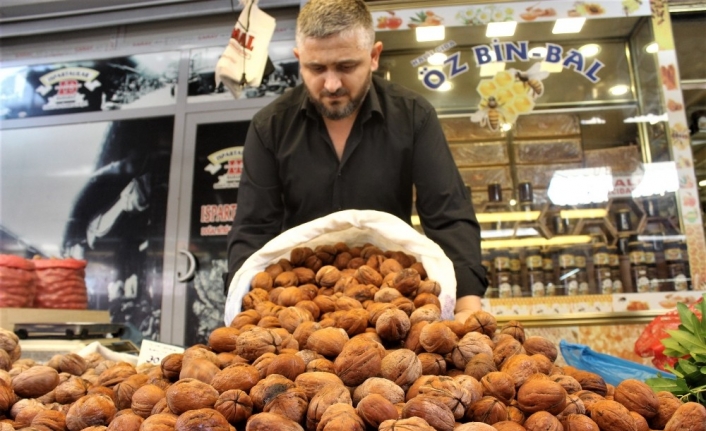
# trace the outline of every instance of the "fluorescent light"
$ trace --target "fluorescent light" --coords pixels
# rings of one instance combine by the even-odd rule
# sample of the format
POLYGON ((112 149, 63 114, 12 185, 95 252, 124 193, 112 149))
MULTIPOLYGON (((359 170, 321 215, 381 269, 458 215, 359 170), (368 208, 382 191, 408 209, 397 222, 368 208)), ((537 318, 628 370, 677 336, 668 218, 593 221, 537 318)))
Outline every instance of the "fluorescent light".
POLYGON ((613 86, 609 89, 609 93, 614 96, 623 95, 629 92, 630 88, 629 86, 621 84, 613 86))
POLYGON ((533 221, 537 220, 540 214, 540 211, 518 211, 514 212, 508 212, 486 213, 475 214, 479 223, 499 222, 508 221, 533 221))
POLYGON ((651 113, 645 115, 641 115, 627 118, 622 121, 625 123, 650 123, 652 126, 660 122, 668 122, 668 117, 666 113, 659 115, 655 115, 651 113))
POLYGON ((419 42, 437 41, 445 39, 445 26, 426 26, 416 27, 416 40, 419 42))
POLYGON ((613 189, 613 179, 610 167, 597 167, 595 168, 585 168, 561 170, 557 170, 553 174, 548 187, 547 195, 553 204, 564 206, 606 202, 608 199, 608 195, 613 189))
POLYGON ((545 47, 535 47, 531 49, 530 49, 528 53, 530 58, 539 59, 544 59, 546 56, 547 52, 547 48, 545 47))
POLYGON ((507 21, 505 22, 492 22, 487 24, 485 36, 489 37, 495 37, 512 36, 515 34, 517 23, 516 21, 507 21))
POLYGON ((642 242, 655 241, 686 241, 686 235, 638 235, 637 240, 642 242))
MULTIPOLYGON (((501 131, 506 132, 510 131, 512 128, 512 124, 510 123, 503 123, 501 126, 501 131)), ((511 205, 515 205, 512 202, 511 200, 511 205)))
POLYGON ((594 116, 588 119, 582 120, 580 122, 581 125, 599 125, 606 124, 606 121, 602 118, 594 116))
POLYGON ((593 238, 589 235, 560 235, 549 239, 539 237, 535 238, 510 239, 506 240, 485 240, 481 242, 481 249, 506 248, 514 248, 540 246, 548 247, 552 246, 590 243, 593 238))
POLYGON ((443 82, 439 88, 437 88, 437 91, 448 91, 452 89, 453 88, 453 84, 447 80, 448 81, 443 82))
POLYGON ((564 219, 569 219, 592 218, 604 218, 607 214, 607 209, 576 209, 574 210, 560 210, 560 217, 564 219))
POLYGON ((653 42, 645 46, 645 50, 646 52, 651 54, 656 53, 659 51, 659 46, 657 42, 653 42))
POLYGON ((579 33, 585 23, 586 19, 585 17, 578 17, 576 18, 563 18, 557 19, 553 28, 552 33, 554 34, 558 34, 579 33))
POLYGON ((538 236, 539 232, 533 228, 520 228, 516 229, 485 229, 481 230, 481 238, 485 240, 489 239, 493 239, 513 237, 517 237, 538 236))
POLYGON ((601 49, 600 45, 592 43, 591 44, 587 44, 582 46, 579 48, 579 52, 585 57, 591 57, 596 55, 600 53, 601 49))
POLYGON ((698 182, 698 186, 701 187, 702 187, 706 186, 706 180, 702 180, 698 182))
POLYGON ((427 60, 427 62, 431 65, 438 66, 443 65, 445 60, 448 58, 446 54, 438 52, 431 55, 427 60))

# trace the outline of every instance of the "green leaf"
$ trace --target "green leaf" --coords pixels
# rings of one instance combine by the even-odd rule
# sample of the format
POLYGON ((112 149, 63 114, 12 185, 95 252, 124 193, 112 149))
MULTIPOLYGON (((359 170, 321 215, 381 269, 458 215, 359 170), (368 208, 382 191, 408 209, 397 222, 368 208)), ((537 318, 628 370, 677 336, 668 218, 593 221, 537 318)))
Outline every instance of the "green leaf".
POLYGON ((699 368, 689 361, 687 360, 681 359, 677 361, 677 366, 683 373, 684 374, 691 374, 699 371, 699 368))
POLYGON ((681 323, 691 334, 696 334, 700 325, 700 323, 694 313, 683 303, 677 303, 677 309, 680 317, 681 323))
POLYGON ((706 375, 706 366, 704 366, 700 368, 700 371, 701 373, 706 375))
POLYGON ((685 331, 675 330, 666 331, 669 335, 683 346, 689 352, 694 351, 695 353, 703 353, 696 350, 696 349, 700 350, 703 349, 706 354, 706 342, 705 342, 694 335, 685 331))
POLYGON ((665 338, 660 341, 665 347, 664 355, 671 357, 681 357, 690 354, 689 350, 683 347, 675 340, 671 338, 665 338))
POLYGON ((699 363, 703 363, 706 364, 706 355, 694 354, 692 351, 692 355, 691 355, 695 362, 699 363))
POLYGON ((644 381, 656 392, 663 391, 667 391, 676 395, 681 394, 688 393, 689 391, 685 384, 684 380, 676 379, 672 379, 660 377, 654 378, 649 378, 644 381))
POLYGON ((670 372, 676 376, 680 378, 683 378, 684 376, 680 371, 669 365, 665 364, 664 366, 665 370, 670 372))

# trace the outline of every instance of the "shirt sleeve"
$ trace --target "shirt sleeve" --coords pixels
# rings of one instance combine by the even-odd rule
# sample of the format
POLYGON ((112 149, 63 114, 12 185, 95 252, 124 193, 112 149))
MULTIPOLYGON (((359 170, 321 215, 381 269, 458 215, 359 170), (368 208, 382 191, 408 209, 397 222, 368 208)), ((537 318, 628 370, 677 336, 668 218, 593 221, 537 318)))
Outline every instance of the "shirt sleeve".
POLYGON ((282 198, 282 187, 279 179, 278 164, 273 150, 265 146, 266 139, 263 139, 253 119, 246 137, 243 153, 243 172, 238 192, 236 214, 227 240, 228 272, 224 278, 226 291, 234 275, 248 257, 261 248, 270 240, 281 232, 284 209, 282 198))
POLYGON ((483 297, 488 284, 485 269, 481 264, 480 230, 470 198, 450 151, 440 123, 433 108, 416 105, 414 115, 416 128, 414 147, 414 180, 416 191, 416 207, 425 235, 437 243, 453 263, 457 282, 457 297, 472 295, 483 297))

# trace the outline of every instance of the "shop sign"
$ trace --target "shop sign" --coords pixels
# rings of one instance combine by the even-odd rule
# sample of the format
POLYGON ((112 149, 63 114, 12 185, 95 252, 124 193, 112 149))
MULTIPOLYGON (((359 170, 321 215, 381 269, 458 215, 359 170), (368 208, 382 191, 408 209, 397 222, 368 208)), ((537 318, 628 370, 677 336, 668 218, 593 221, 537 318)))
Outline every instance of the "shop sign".
POLYGON ((239 187, 243 166, 243 146, 233 147, 223 149, 208 155, 209 164, 204 169, 214 176, 217 176, 217 182, 213 184, 213 189, 233 189, 239 187), (217 175, 220 171, 224 171, 222 175, 217 175))

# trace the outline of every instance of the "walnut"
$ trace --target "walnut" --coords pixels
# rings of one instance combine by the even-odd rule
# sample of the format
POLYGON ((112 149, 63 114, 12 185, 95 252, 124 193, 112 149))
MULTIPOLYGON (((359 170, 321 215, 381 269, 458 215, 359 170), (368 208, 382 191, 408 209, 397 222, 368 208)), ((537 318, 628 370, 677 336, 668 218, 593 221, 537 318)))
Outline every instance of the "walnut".
POLYGON ((427 395, 439 398, 450 408, 457 420, 462 418, 468 407, 471 403, 471 396, 454 378, 446 376, 434 376, 418 388, 419 395, 427 395))
POLYGON ((498 371, 492 356, 486 353, 479 353, 471 358, 464 369, 464 373, 475 378, 478 380, 488 373, 494 371, 498 371))
POLYGON ((514 404, 507 407, 508 416, 508 420, 515 422, 519 424, 524 424, 526 417, 524 413, 517 407, 514 404))
POLYGON ((134 374, 116 385, 114 388, 116 402, 115 403, 117 409, 120 410, 130 408, 132 397, 136 390, 147 383, 148 377, 143 374, 134 374))
POLYGON ((591 419, 593 419, 602 431, 636 431, 635 422, 626 407, 616 401, 608 400, 604 400, 594 403, 591 409, 591 419))
POLYGON ((561 419, 561 423, 563 427, 564 431, 600 431, 598 425, 590 418, 582 414, 569 414, 561 419))
POLYGON ((356 386, 364 382, 367 378, 379 375, 381 368, 381 363, 385 353, 384 349, 379 343, 361 338, 359 339, 354 338, 345 343, 342 351, 336 358, 334 362, 336 373, 347 386, 356 386))
POLYGON ((306 372, 325 372, 335 374, 335 367, 333 362, 329 360, 324 358, 323 358, 313 360, 306 365, 306 372))
POLYGON ((532 414, 538 411, 544 410, 556 415, 562 412, 566 406, 567 393, 560 384, 546 378, 542 379, 531 378, 521 385, 517 392, 518 407, 526 413, 532 414))
POLYGON ((362 333, 367 329, 369 321, 369 313, 364 309, 358 308, 345 311, 337 312, 336 317, 336 326, 344 330, 348 334, 349 338, 362 333))
POLYGON ((211 408, 215 403, 219 395, 217 390, 208 384, 196 379, 186 378, 178 381, 170 386, 165 392, 167 403, 171 412, 177 415, 189 410, 193 410, 203 408, 211 408))
POLYGON ((377 334, 384 340, 392 342, 401 340, 405 338, 411 326, 410 320, 407 314, 403 311, 399 309, 387 309, 376 320, 375 327, 377 334))
POLYGON ((538 372, 536 364, 531 357, 525 354, 516 354, 507 359, 500 368, 500 370, 511 375, 514 379, 516 388, 518 388, 524 384, 529 378, 529 377, 538 372))
POLYGON ((269 431, 273 430, 284 431, 304 431, 304 429, 297 423, 289 419, 278 414, 262 412, 264 413, 259 413, 252 416, 247 420, 245 431, 269 431))
POLYGON ((441 292, 441 288, 440 284, 436 281, 427 279, 421 281, 417 290, 417 294, 428 293, 432 294, 438 297, 441 292))
POLYGON ((231 352, 236 350, 237 339, 240 332, 237 328, 231 327, 219 327, 214 329, 209 336, 208 343, 209 347, 215 352, 219 353, 224 352, 231 352))
POLYGON ((289 306, 281 311, 278 317, 281 327, 287 330, 290 334, 294 332, 298 325, 307 321, 314 321, 314 317, 308 310, 299 307, 289 306))
POLYGON ((381 365, 381 376, 394 382, 406 391, 410 385, 422 375, 422 366, 421 362, 417 356, 413 351, 406 349, 398 349, 383 357, 381 365))
POLYGON ((419 336, 420 345, 428 352, 444 355, 451 352, 456 346, 458 342, 458 338, 454 332, 446 325, 442 322, 433 322, 423 327, 419 336))
POLYGON ((403 295, 397 290, 393 288, 389 287, 383 287, 376 292, 374 296, 374 301, 379 303, 380 302, 389 303, 403 295))
POLYGON ((302 266, 308 257, 312 256, 315 252, 309 247, 294 247, 290 252, 290 262, 293 266, 297 267, 298 266, 302 266))
POLYGON ((333 287, 337 283, 341 276, 341 273, 339 269, 332 265, 325 265, 320 268, 316 273, 315 280, 318 285, 322 287, 333 287))
POLYGON ((100 386, 112 387, 116 385, 131 376, 137 373, 134 366, 126 362, 119 362, 104 371, 100 373, 98 380, 100 386))
POLYGON ((399 385, 387 379, 379 377, 372 377, 367 379, 353 391, 353 403, 357 405, 358 402, 370 394, 377 394, 382 396, 394 404, 405 401, 405 392, 399 385))
POLYGON ((311 399, 306 415, 306 428, 310 431, 316 431, 319 424, 325 411, 331 406, 338 403, 344 403, 352 406, 352 402, 349 390, 345 386, 335 385, 329 385, 325 387, 311 399))
POLYGON ((234 424, 242 422, 246 420, 252 415, 253 409, 253 403, 251 397, 244 391, 237 389, 233 389, 222 393, 214 405, 214 409, 220 412, 229 422, 234 424))
POLYGON ((295 386, 283 392, 279 392, 267 401, 263 409, 264 412, 276 413, 288 418, 300 424, 306 416, 308 405, 308 399, 304 390, 295 386))
POLYGON ((466 332, 480 332, 492 337, 497 328, 497 322, 493 314, 480 310, 471 314, 467 319, 464 324, 466 332))
MULTIPOLYGON (((493 426, 480 422, 473 422, 462 424, 455 428, 454 431, 510 431, 515 431, 515 429, 509 428, 505 430, 505 428, 495 427, 500 424, 504 424, 509 421, 503 421, 494 424, 493 426)), ((524 427, 520 427, 517 431, 525 431, 524 427)))
POLYGON ((144 422, 144 418, 135 414, 131 412, 127 412, 115 417, 110 423, 107 428, 107 431, 140 431, 142 423, 144 422))
POLYGON ((282 342, 281 337, 272 330, 258 327, 254 327, 241 333, 238 338, 237 343, 237 354, 242 357, 252 362, 266 352, 275 353, 282 342))
POLYGON ((161 362, 160 366, 162 370, 164 377, 168 379, 172 382, 178 380, 179 376, 181 372, 183 357, 183 353, 173 353, 164 357, 161 362))
POLYGON ((308 268, 315 272, 319 272, 317 271, 324 265, 322 261, 316 254, 309 256, 305 261, 303 265, 303 266, 308 268))
POLYGON ((172 413, 169 409, 166 397, 158 401, 154 406, 150 414, 151 415, 155 415, 161 413, 172 413))
POLYGON ((155 414, 145 419, 141 426, 140 431, 174 431, 176 423, 178 416, 174 414, 170 413, 158 413, 160 414, 155 414))
POLYGON ((210 408, 204 408, 185 412, 179 416, 175 424, 175 431, 197 431, 207 429, 211 431, 230 431, 230 425, 224 416, 219 412, 210 408))
POLYGON ((132 397, 130 407, 134 413, 143 418, 149 417, 154 407, 160 400, 165 399, 166 395, 165 390, 158 386, 151 384, 146 384, 135 391, 132 397))
POLYGON ((565 417, 571 414, 579 414, 584 415, 586 412, 585 406, 580 398, 576 395, 567 395, 566 401, 566 405, 564 409, 560 414, 556 415, 560 421, 565 417))
POLYGON ((375 393, 372 393, 362 398, 357 404, 356 409, 357 413, 366 424, 374 429, 378 429, 381 423, 387 420, 399 419, 399 415, 393 403, 383 396, 375 393))
MULTIPOLYGON (((270 301, 271 294, 278 289, 273 289, 268 292, 267 290, 256 288, 245 294, 242 300, 242 308, 244 311, 248 311, 256 309, 259 305, 265 302, 270 301)), ((229 326, 237 328, 242 328, 245 324, 239 323, 234 324, 232 322, 229 326)))
POLYGON ((298 287, 294 286, 290 286, 282 289, 276 299, 276 304, 277 304, 283 307, 291 307, 309 297, 298 287))
POLYGON ((278 394, 296 386, 295 383, 284 376, 273 374, 261 380, 250 390, 250 396, 252 399, 255 410, 262 411, 267 403, 278 394))
POLYGON ((318 372, 309 372, 301 374, 295 379, 295 385, 304 390, 309 400, 324 387, 331 384, 339 385, 343 386, 343 382, 339 377, 334 374, 326 372, 318 372))
POLYGON ((633 418, 635 422, 635 425, 636 431, 650 431, 649 425, 646 419, 638 413, 630 410, 630 414, 633 418))
POLYGON ((21 351, 19 348, 19 339, 17 335, 13 332, 5 329, 0 327, 0 349, 6 351, 9 355, 12 362, 19 360, 21 355, 21 351))
POLYGON ((210 384, 213 378, 220 370, 217 364, 213 363, 211 360, 203 358, 195 358, 188 361, 184 361, 179 375, 179 379, 193 378, 201 381, 205 383, 210 384))
POLYGON ((325 357, 333 358, 338 357, 345 345, 349 341, 349 337, 344 329, 331 327, 329 328, 324 328, 313 332, 308 336, 306 347, 325 357))
POLYGON ((491 346, 492 342, 487 335, 477 332, 468 332, 455 345, 451 354, 451 358, 456 368, 464 370, 471 359, 477 355, 483 353, 488 355, 492 355, 493 351, 491 346))
POLYGON ((293 381, 295 380, 298 375, 304 373, 306 370, 306 365, 302 359, 294 354, 281 354, 276 356, 268 366, 266 374, 268 375, 275 374, 281 375, 293 381))
POLYGON ((349 297, 345 296, 341 296, 335 300, 336 311, 340 311, 349 310, 356 308, 363 308, 362 303, 354 298, 349 297))
POLYGON ((66 424, 66 416, 63 412, 54 410, 44 410, 37 413, 33 418, 30 426, 41 430, 58 431, 64 431, 66 424))
POLYGON ((421 282, 421 277, 418 271, 412 268, 404 268, 403 270, 399 271, 393 281, 393 287, 399 291, 405 296, 411 296, 415 295, 421 282))
POLYGON ((664 429, 666 431, 691 430, 698 431, 706 429, 706 407, 700 404, 693 402, 687 402, 681 406, 676 410, 671 418, 667 423, 664 429))
POLYGON ((446 375, 446 362, 443 356, 433 353, 424 352, 417 355, 422 365, 422 375, 446 375))
POLYGON ((461 374, 452 377, 469 395, 469 405, 473 403, 482 398, 483 394, 483 385, 476 379, 472 377, 465 374, 461 374))
POLYGON ((418 417, 411 417, 409 418, 393 420, 387 420, 381 423, 378 429, 380 431, 434 431, 436 430, 423 419, 418 417))
POLYGON ((654 417, 648 420, 651 429, 663 429, 679 407, 682 405, 682 402, 675 396, 669 392, 661 391, 656 393, 659 403, 658 412, 654 417))
POLYGON ((276 354, 272 352, 267 352, 262 355, 254 361, 252 362, 252 366, 256 368, 259 374, 261 380, 268 376, 267 375, 267 369, 272 361, 276 356, 276 354))
POLYGON ((625 379, 615 389, 614 396, 614 400, 622 404, 630 411, 634 411, 638 413, 646 419, 650 419, 656 415, 659 407, 659 401, 653 390, 645 382, 635 379, 625 379))
POLYGON ((343 403, 339 403, 333 405, 324 412, 318 425, 317 430, 326 431, 365 431, 366 428, 363 420, 352 406, 343 403))
POLYGON ((84 396, 72 404, 66 415, 66 427, 71 431, 80 431, 90 426, 108 425, 111 422, 117 411, 112 399, 104 395, 96 394, 84 396))
POLYGON ((520 353, 524 353, 523 347, 518 341, 513 338, 509 338, 503 340, 496 343, 493 349, 493 358, 497 367, 502 367, 505 361, 512 356, 520 353))
MULTIPOLYGON (((401 297, 392 301, 391 304, 395 305, 396 307, 404 312, 409 316, 410 316, 415 309, 413 301, 406 297, 401 297)), ((434 306, 430 304, 429 306, 434 306)))
POLYGON ((274 277, 273 287, 288 287, 297 286, 299 282, 297 274, 293 272, 289 271, 285 271, 274 277))
MULTIPOLYGON (((413 301, 413 303, 417 308, 426 305, 434 305, 441 308, 441 303, 438 296, 434 295, 430 293, 417 293, 413 301)), ((464 326, 460 323, 461 327, 464 326)))
POLYGON ((524 426, 527 431, 564 431, 560 421, 555 416, 548 412, 544 411, 539 411, 529 416, 525 421, 524 426))
POLYGON ((579 383, 583 390, 588 390, 596 393, 602 396, 605 396, 607 392, 607 387, 605 381, 599 374, 583 371, 578 371, 572 375, 579 383))
POLYGON ((353 257, 352 256, 349 252, 343 252, 338 254, 337 254, 334 260, 333 265, 340 270, 346 269, 350 261, 353 257))
POLYGON ((378 270, 383 277, 384 277, 391 273, 396 273, 400 272, 403 268, 399 262, 393 258, 386 259, 379 265, 378 270))
POLYGON ((56 368, 58 372, 65 372, 76 376, 80 376, 85 372, 87 368, 87 364, 84 358, 74 353, 70 353, 65 355, 61 355, 56 368))
POLYGON ((470 405, 466 413, 466 418, 475 422, 482 422, 491 425, 495 423, 508 420, 508 413, 506 407, 502 402, 491 396, 484 396, 481 399, 470 405))
POLYGON ((34 398, 39 397, 53 390, 59 383, 59 373, 54 369, 47 366, 35 366, 23 371, 12 378, 12 386, 14 391, 18 396, 26 398, 34 398))
POLYGON ((548 358, 553 362, 555 361, 558 355, 558 351, 555 343, 548 339, 540 336, 531 336, 526 338, 526 339, 522 345, 529 356, 537 353, 542 354, 548 358))
POLYGON ((401 416, 402 418, 419 417, 423 419, 436 430, 443 431, 453 431, 455 422, 454 414, 448 406, 439 398, 430 396, 420 395, 409 400, 403 407, 401 416))
POLYGON ((263 271, 254 275, 251 281, 251 289, 258 289, 256 288, 262 289, 266 291, 270 291, 273 287, 274 281, 272 277, 269 273, 263 271))
POLYGON ((335 299, 337 299, 330 296, 319 294, 312 300, 319 308, 322 317, 326 313, 334 312, 336 308, 335 299))
POLYGON ((552 361, 547 357, 545 355, 536 353, 537 354, 530 355, 530 357, 535 363, 538 372, 543 374, 548 375, 553 371, 554 365, 552 361))
MULTIPOLYGON (((73 376, 57 386, 54 391, 56 401, 62 404, 70 404, 77 400, 86 394, 89 386, 88 382, 82 378, 77 376, 73 376)), ((0 403, 0 410, 7 410, 2 408, 2 403, 0 403)))
POLYGON ((480 381, 483 388, 483 395, 488 396, 492 396, 504 403, 506 405, 510 405, 510 402, 515 398, 516 390, 512 376, 503 372, 497 371, 486 374, 480 381))

